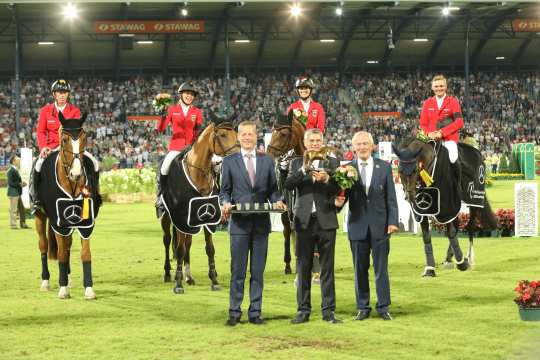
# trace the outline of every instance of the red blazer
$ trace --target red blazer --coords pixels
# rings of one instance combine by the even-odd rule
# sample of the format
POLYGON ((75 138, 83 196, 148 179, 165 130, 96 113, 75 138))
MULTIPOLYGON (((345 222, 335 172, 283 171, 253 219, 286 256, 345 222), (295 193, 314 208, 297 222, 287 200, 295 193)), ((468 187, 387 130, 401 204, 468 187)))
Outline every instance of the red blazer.
POLYGON ((447 141, 450 140, 458 142, 459 138, 459 130, 463 127, 464 123, 460 105, 458 100, 455 97, 446 95, 440 109, 438 109, 435 96, 428 98, 423 105, 420 117, 420 127, 427 133, 438 130, 442 131, 443 140, 447 141), (445 122, 444 126, 438 129, 438 122, 445 122))
MULTIPOLYGON (((39 150, 42 150, 45 146, 53 149, 59 146, 59 134, 60 122, 58 116, 58 112, 53 102, 41 108, 38 121, 36 132, 39 150)), ((80 109, 74 105, 67 103, 63 112, 63 116, 67 119, 73 118, 77 119, 81 117, 80 109)))
POLYGON ((180 151, 194 142, 203 123, 203 119, 201 110, 193 106, 190 106, 187 113, 187 117, 184 117, 180 103, 169 107, 166 117, 161 118, 157 125, 157 130, 160 132, 164 132, 171 121, 172 123, 172 129, 173 133, 169 145, 169 151, 180 151))
MULTIPOLYGON (((322 105, 312 100, 311 99, 310 105, 308 111, 308 117, 306 125, 306 129, 311 129, 316 127, 320 129, 323 134, 325 130, 325 113, 322 105)), ((289 106, 287 113, 293 109, 298 109, 305 110, 300 99, 289 106)))

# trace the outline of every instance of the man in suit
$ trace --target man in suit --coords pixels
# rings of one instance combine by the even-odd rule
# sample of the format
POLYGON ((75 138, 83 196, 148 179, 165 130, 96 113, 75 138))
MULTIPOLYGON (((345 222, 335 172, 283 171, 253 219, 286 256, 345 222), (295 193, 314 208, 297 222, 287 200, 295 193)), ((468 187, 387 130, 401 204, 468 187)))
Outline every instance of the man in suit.
POLYGON ((371 311, 368 272, 370 265, 370 252, 373 258, 377 298, 376 310, 383 320, 392 320, 389 310, 390 300, 390 291, 388 269, 389 241, 390 235, 398 230, 398 209, 394 184, 392 174, 391 165, 383 160, 373 158, 372 153, 374 146, 373 139, 370 133, 361 131, 353 135, 352 144, 357 158, 351 163, 360 173, 359 179, 351 188, 346 191, 345 196, 341 196, 336 199, 336 205, 341 207, 347 198, 349 202, 348 225, 348 234, 352 253, 355 276, 355 286, 356 302, 358 313, 355 320, 363 320, 369 317, 371 311))
MULTIPOLYGON (((314 248, 316 244, 320 253, 321 275, 321 291, 323 320, 333 323, 342 322, 334 316, 335 306, 334 260, 336 232, 338 225, 335 203, 335 198, 339 191, 339 187, 328 173, 338 168, 339 163, 337 159, 329 157, 327 161, 315 160, 313 164, 314 170, 304 168, 303 159, 295 159, 292 163, 285 184, 287 189, 296 191, 296 200, 294 208, 294 223, 297 234, 297 270, 299 282, 297 289, 297 314, 291 323, 298 324, 309 321, 311 310, 311 274, 314 248)), ((323 146, 323 136, 321 130, 317 128, 306 130, 304 137, 304 144, 307 151, 317 151, 323 146)))
POLYGON ((268 237, 271 230, 270 218, 268 213, 256 214, 229 214, 233 204, 242 204, 249 203, 252 207, 256 204, 263 204, 269 202, 276 203, 279 208, 285 210, 285 206, 278 191, 274 163, 270 156, 256 153, 257 130, 254 122, 245 121, 238 126, 238 135, 241 147, 240 152, 224 158, 222 164, 220 199, 222 203, 222 213, 225 218, 231 217, 229 224, 231 260, 230 305, 227 325, 234 326, 239 322, 242 314, 241 307, 243 297, 247 263, 249 254, 250 262, 250 306, 248 312, 249 322, 253 324, 263 324, 261 313, 263 285, 263 275, 266 262, 268 243, 268 237))
POLYGON ((10 223, 11 229, 17 229, 16 220, 18 215, 21 228, 29 228, 25 221, 24 207, 21 199, 23 182, 20 175, 18 169, 20 165, 20 158, 14 155, 10 159, 10 166, 7 172, 7 195, 10 201, 10 208, 9 212, 10 216, 10 223))

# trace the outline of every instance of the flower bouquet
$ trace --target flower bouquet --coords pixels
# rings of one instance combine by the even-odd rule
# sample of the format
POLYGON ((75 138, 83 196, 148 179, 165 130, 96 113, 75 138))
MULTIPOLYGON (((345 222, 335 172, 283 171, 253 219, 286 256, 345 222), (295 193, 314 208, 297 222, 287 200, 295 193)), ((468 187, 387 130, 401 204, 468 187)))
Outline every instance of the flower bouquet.
POLYGON ((164 115, 166 112, 168 108, 173 102, 173 100, 170 94, 165 93, 161 93, 156 96, 152 102, 153 107, 156 114, 160 115, 164 115))
POLYGON ((296 108, 298 109, 293 109, 293 114, 295 118, 299 121, 305 126, 306 126, 308 115, 305 110, 296 108))
POLYGON ((419 128, 416 133, 416 138, 421 141, 426 143, 430 141, 431 140, 427 134, 425 133, 423 129, 419 128))
POLYGON ((533 320, 538 322, 540 319, 540 280, 534 281, 520 280, 515 288, 516 296, 513 301, 519 306, 520 316, 522 320, 529 321, 533 320))
POLYGON ((344 195, 344 190, 351 188, 358 179, 358 173, 355 167, 351 165, 340 165, 333 174, 333 178, 337 184, 341 187, 342 190, 339 195, 342 196, 344 195))

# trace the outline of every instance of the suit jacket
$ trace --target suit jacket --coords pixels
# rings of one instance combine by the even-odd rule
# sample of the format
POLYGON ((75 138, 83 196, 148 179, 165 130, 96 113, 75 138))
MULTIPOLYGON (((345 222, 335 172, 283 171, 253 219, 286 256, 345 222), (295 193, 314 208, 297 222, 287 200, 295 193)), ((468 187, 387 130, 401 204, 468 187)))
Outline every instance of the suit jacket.
MULTIPOLYGON (((273 203, 282 200, 281 196, 278 190, 273 159, 269 156, 264 154, 257 154, 256 159, 256 177, 255 186, 252 186, 241 152, 239 152, 224 158, 222 164, 220 198, 222 203, 229 202, 233 204, 244 203, 257 203, 261 204, 269 201, 273 203)), ((270 217, 267 212, 266 214, 254 214, 248 215, 232 214, 229 224, 229 230, 231 234, 248 234, 253 231, 257 233, 269 233, 271 230, 270 217)))
MULTIPOLYGON (((312 212, 313 202, 315 202, 316 214, 318 220, 321 227, 326 230, 338 229, 338 224, 335 203, 334 205, 335 196, 339 193, 340 188, 331 176, 327 183, 313 182, 311 175, 302 173, 303 158, 297 158, 292 161, 290 167, 288 176, 285 182, 285 188, 289 190, 296 190, 296 199, 293 210, 294 214, 294 221, 296 229, 307 229, 312 212)), ((339 162, 336 158, 329 157, 329 175, 339 166, 339 162)))
POLYGON ((435 96, 428 98, 423 105, 420 117, 420 127, 427 133, 438 130, 441 130, 443 136, 443 140, 451 140, 457 143, 459 139, 459 129, 463 128, 464 122, 459 102, 455 97, 446 95, 440 109, 438 109, 436 98, 435 96))
MULTIPOLYGON (((390 164, 382 160, 374 158, 373 170, 368 194, 365 193, 365 187, 360 178, 352 187, 346 191, 346 195, 349 202, 348 227, 348 236, 350 241, 365 240, 369 229, 373 238, 378 239, 384 239, 388 237, 387 228, 390 225, 398 226, 398 209, 395 188, 392 175, 392 170, 390 164)), ((351 163, 358 171, 357 159, 351 163)))
POLYGON ((21 196, 22 192, 22 180, 18 170, 13 166, 11 164, 7 172, 7 196, 15 197, 17 196, 21 196))

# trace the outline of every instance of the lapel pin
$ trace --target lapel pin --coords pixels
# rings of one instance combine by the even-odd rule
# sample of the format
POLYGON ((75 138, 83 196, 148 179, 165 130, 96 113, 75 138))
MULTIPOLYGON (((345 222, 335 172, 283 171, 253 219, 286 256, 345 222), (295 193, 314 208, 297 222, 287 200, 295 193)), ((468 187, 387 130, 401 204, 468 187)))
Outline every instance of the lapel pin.
POLYGON ((379 165, 377 164, 374 166, 377 168, 379 168, 379 165))

